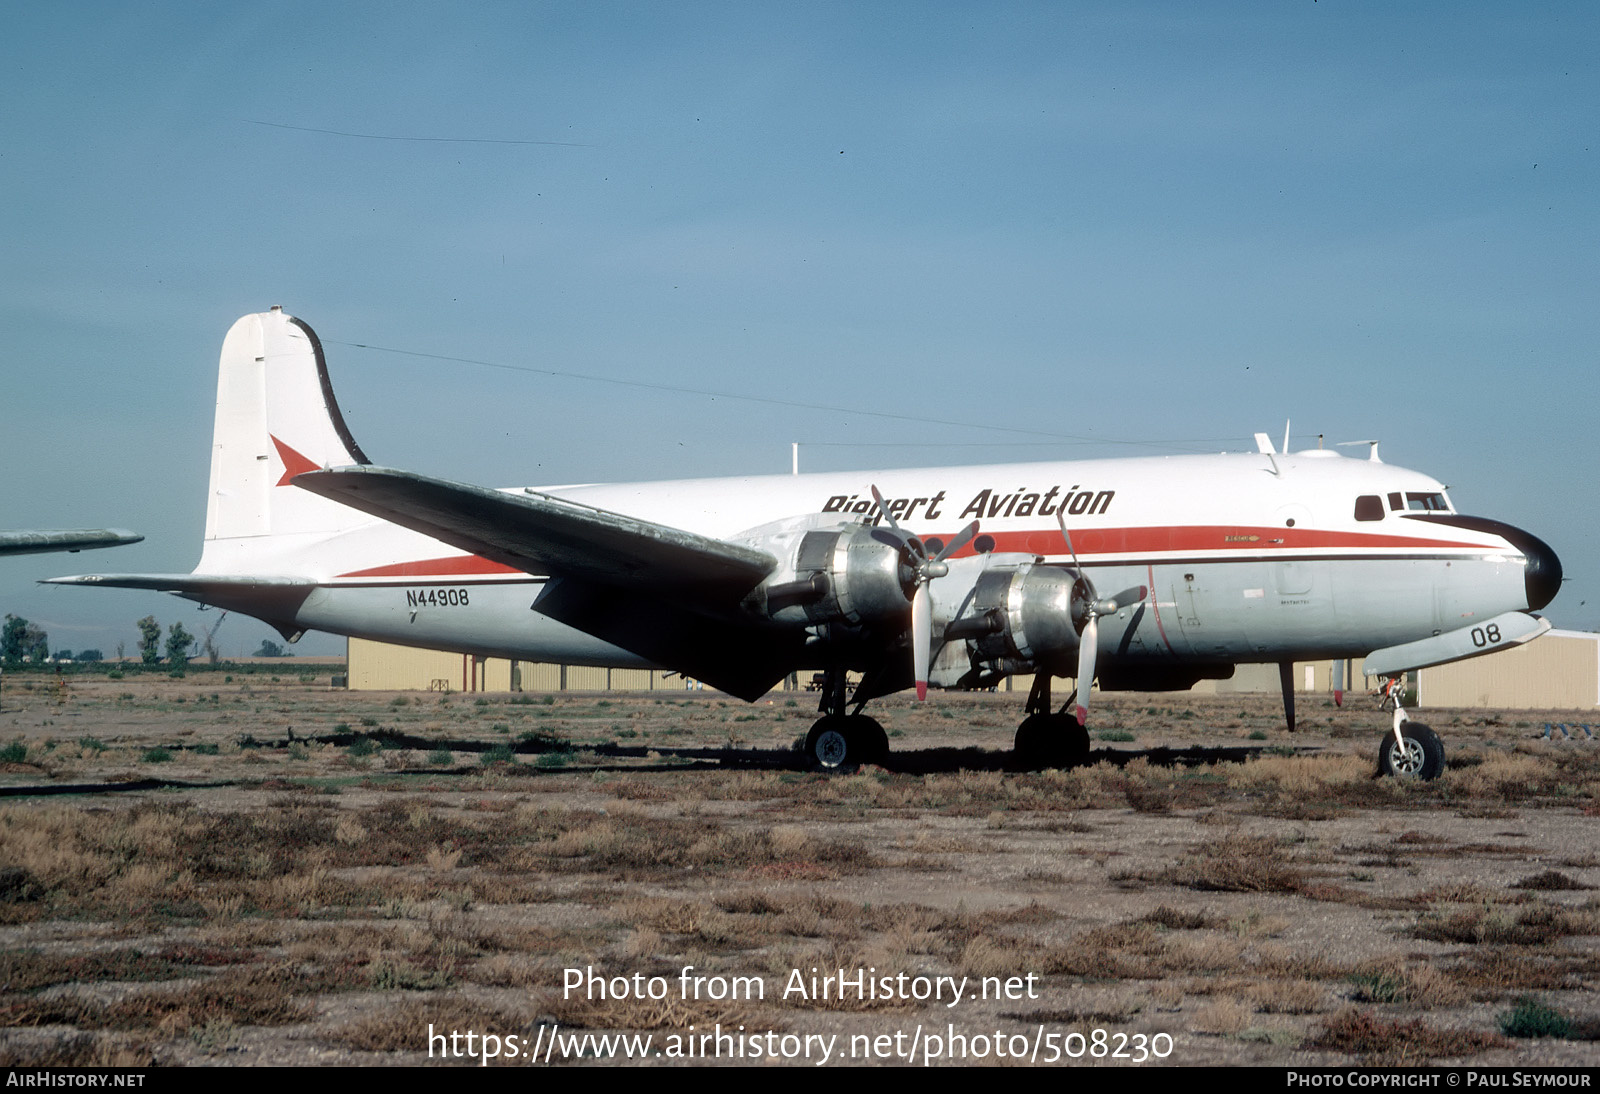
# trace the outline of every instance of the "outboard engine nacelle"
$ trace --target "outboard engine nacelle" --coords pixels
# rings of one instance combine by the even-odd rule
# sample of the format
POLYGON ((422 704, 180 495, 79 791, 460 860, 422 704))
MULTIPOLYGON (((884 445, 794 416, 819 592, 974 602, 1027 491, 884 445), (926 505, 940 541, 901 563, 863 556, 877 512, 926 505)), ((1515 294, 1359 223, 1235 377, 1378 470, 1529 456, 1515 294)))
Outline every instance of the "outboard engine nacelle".
POLYGON ((1026 561, 1014 568, 988 570, 976 580, 970 610, 944 628, 946 640, 968 640, 975 663, 991 664, 1001 673, 1049 670, 1058 675, 1070 675, 1080 639, 1073 623, 1073 594, 1075 578, 1067 571, 1026 561))

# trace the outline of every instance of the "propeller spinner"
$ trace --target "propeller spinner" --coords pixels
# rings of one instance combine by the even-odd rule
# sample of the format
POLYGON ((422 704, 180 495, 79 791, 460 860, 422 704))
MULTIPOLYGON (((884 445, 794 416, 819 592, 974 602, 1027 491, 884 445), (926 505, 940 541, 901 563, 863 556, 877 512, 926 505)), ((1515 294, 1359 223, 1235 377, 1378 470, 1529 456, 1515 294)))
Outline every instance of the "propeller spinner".
POLYGON ((1093 583, 1079 562, 1063 515, 1058 511, 1058 522, 1077 571, 1071 597, 1071 610, 1073 623, 1079 635, 1076 703, 1073 711, 1080 726, 1086 726, 1088 718, 1088 697, 1095 676, 1098 647, 1098 618, 1103 615, 1112 615, 1122 608, 1142 601, 1148 593, 1147 587, 1142 585, 1128 588, 1108 598, 1100 599, 1093 583))
POLYGON ((925 700, 931 659, 932 615, 931 593, 928 586, 933 579, 944 576, 950 572, 945 560, 963 547, 975 537, 980 526, 974 520, 930 558, 922 539, 905 531, 893 517, 878 488, 874 484, 872 493, 878 509, 893 530, 901 536, 905 552, 912 571, 911 624, 915 685, 918 701, 925 700))

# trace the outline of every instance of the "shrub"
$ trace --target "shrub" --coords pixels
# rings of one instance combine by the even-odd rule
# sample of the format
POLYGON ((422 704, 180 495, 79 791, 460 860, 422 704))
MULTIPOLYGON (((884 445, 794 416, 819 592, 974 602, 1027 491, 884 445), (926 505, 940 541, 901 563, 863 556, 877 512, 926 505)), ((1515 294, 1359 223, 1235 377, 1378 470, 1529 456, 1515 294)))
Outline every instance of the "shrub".
POLYGON ((1523 996, 1518 998, 1512 1010, 1499 1014, 1498 1019, 1500 1031, 1508 1037, 1529 1038, 1548 1037, 1566 1039, 1572 1034, 1572 1023, 1556 1010, 1542 1003, 1535 996, 1523 996))

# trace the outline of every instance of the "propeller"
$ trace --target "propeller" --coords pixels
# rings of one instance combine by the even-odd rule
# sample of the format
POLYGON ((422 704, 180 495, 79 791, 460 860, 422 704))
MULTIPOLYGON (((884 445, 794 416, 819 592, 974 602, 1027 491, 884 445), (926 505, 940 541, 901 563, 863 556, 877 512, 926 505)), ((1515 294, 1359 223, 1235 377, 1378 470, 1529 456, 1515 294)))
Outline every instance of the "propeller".
POLYGON ((914 587, 911 599, 911 631, 916 692, 919 701, 925 700, 931 657, 932 619, 931 593, 928 586, 933 579, 945 576, 950 570, 945 560, 970 542, 979 530, 979 522, 973 521, 931 557, 921 539, 905 531, 893 517, 879 489, 874 485, 872 493, 878 509, 893 530, 901 535, 904 548, 911 565, 914 587))
POLYGON ((1093 583, 1079 562, 1063 514, 1058 510, 1058 521, 1078 575, 1072 590, 1070 608, 1074 625, 1079 635, 1079 655, 1077 675, 1077 696, 1074 713, 1080 726, 1086 726, 1088 717, 1088 696, 1095 676, 1098 647, 1098 618, 1103 615, 1112 615, 1122 608, 1142 601, 1148 593, 1147 587, 1142 585, 1128 588, 1108 598, 1100 599, 1093 583))

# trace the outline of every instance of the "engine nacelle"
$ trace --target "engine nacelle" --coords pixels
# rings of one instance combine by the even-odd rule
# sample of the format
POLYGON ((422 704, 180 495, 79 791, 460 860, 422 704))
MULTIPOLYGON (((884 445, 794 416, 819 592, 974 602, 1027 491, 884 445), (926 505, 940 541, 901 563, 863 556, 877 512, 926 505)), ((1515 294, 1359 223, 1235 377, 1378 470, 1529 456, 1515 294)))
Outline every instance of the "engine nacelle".
POLYGON ((849 525, 838 529, 806 531, 794 553, 793 579, 765 587, 765 613, 777 622, 798 624, 839 624, 869 627, 880 623, 904 621, 915 585, 915 573, 904 536, 891 529, 864 525, 849 525))
POLYGON ((992 664, 1001 672, 1053 671, 1056 675, 1072 675, 1079 638, 1073 622, 1073 594, 1075 578, 1062 569, 1026 562, 1015 567, 985 571, 976 581, 969 610, 945 628, 945 639, 968 639, 976 662, 992 664))

